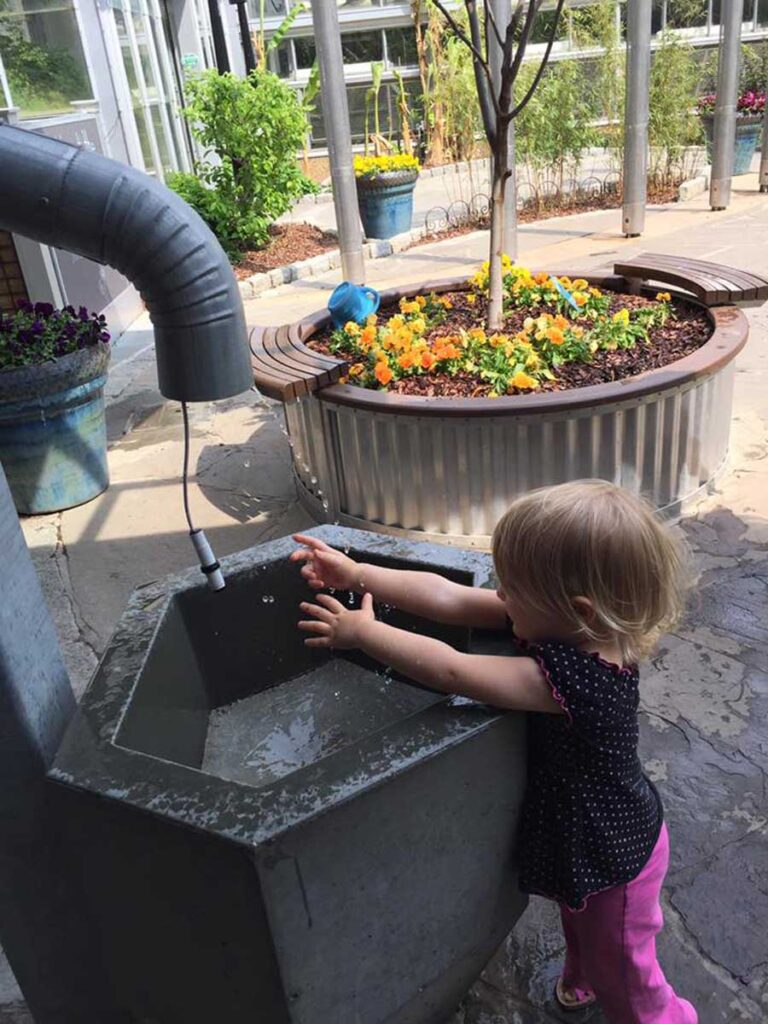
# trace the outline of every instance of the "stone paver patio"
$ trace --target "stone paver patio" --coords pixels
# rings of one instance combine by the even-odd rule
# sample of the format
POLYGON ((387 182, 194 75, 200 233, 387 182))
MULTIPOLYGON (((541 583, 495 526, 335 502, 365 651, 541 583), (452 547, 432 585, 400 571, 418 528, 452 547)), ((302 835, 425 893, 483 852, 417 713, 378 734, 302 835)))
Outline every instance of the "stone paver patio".
MULTIPOLYGON (((660 945, 664 964, 675 985, 698 1006, 701 1024, 765 1024, 768 1012, 768 615, 768 308, 748 311, 752 337, 738 364, 730 467, 716 488, 680 525, 694 548, 700 575, 686 625, 666 640, 644 676, 642 757, 665 798, 674 856, 666 893, 667 926, 660 945)), ((109 383, 110 489, 94 502, 63 514, 24 520, 24 530, 56 620, 74 685, 82 690, 133 587, 193 563, 183 518, 179 482, 182 451, 180 410, 157 393, 150 326, 140 321, 117 345, 109 383)), ((225 402, 192 407, 193 460, 201 490, 192 497, 195 514, 219 556, 311 524, 295 498, 279 408, 252 393, 225 402)), ((752 176, 741 180, 730 211, 712 215, 704 200, 652 210, 644 239, 626 240, 617 234, 618 213, 594 213, 529 225, 521 232, 521 261, 537 268, 585 270, 646 249, 690 255, 759 271, 766 266, 768 196, 758 196, 752 176)), ((555 911, 545 901, 535 901, 450 1024, 541 1024, 557 1019, 546 1006, 562 955, 555 911)), ((370 283, 377 286, 468 272, 484 257, 485 236, 475 234, 420 248, 371 264, 370 283)), ((296 282, 245 304, 249 323, 281 323, 324 305, 338 274, 296 282)), ((26 1024, 30 1020, 8 968, 0 969, 0 1024, 26 1024)))

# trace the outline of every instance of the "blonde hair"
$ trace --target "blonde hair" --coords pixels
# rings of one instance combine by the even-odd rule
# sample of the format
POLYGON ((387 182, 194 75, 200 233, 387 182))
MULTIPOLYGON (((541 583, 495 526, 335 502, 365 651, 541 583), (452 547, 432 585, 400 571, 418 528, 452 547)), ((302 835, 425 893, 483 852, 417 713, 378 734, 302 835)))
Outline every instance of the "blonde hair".
POLYGON ((566 627, 585 640, 617 643, 626 665, 650 654, 661 634, 671 628, 682 614, 689 577, 687 549, 656 517, 646 502, 612 484, 598 480, 583 480, 533 491, 516 500, 494 529, 492 544, 494 563, 501 586, 541 612, 560 618, 566 627), (590 600, 595 620, 588 624, 573 601, 578 597, 590 600))

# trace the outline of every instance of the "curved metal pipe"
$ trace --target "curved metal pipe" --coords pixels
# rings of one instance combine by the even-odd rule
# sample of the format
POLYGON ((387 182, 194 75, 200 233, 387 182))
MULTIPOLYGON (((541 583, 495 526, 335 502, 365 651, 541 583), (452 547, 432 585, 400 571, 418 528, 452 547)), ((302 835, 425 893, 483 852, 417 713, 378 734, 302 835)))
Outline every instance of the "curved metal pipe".
POLYGON ((0 226, 27 237, 83 256, 119 270, 140 292, 154 324, 159 387, 165 397, 181 401, 204 401, 225 398, 249 389, 253 382, 242 303, 232 268, 218 241, 202 219, 178 196, 139 170, 62 142, 17 127, 0 126, 0 226))

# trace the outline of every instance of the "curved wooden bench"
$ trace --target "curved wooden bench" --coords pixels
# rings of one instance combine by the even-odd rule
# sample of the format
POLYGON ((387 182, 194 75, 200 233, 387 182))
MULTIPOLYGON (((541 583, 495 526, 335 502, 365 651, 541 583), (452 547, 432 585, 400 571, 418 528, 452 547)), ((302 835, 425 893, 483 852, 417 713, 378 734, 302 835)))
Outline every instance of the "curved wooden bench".
POLYGON ((670 285, 688 292, 695 296, 698 301, 709 307, 725 305, 758 305, 768 300, 768 280, 759 275, 706 261, 665 254, 643 253, 632 259, 614 264, 614 272, 628 280, 633 291, 638 293, 645 282, 652 281, 670 285))
POLYGON ((348 364, 344 361, 312 351, 303 344, 302 338, 306 333, 299 324, 277 327, 255 327, 251 329, 249 340, 252 356, 254 383, 259 392, 273 399, 288 402, 338 381, 344 375, 348 364))

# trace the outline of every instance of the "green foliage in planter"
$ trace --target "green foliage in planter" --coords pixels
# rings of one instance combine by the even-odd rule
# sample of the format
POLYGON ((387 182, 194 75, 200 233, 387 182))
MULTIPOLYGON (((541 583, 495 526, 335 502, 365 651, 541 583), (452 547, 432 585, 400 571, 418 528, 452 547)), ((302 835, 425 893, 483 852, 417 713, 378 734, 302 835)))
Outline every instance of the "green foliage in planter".
POLYGON ((20 301, 16 311, 10 314, 0 314, 0 371, 48 362, 84 348, 110 342, 110 336, 106 329, 106 318, 102 315, 90 312, 83 306, 77 312, 71 305, 58 310, 48 303, 39 302, 34 305, 26 301, 20 301))
POLYGON ((305 140, 307 123, 300 99, 292 89, 271 72, 257 69, 244 79, 210 70, 189 80, 186 87, 188 102, 185 112, 194 136, 204 149, 206 160, 196 165, 194 174, 168 175, 167 184, 192 206, 210 226, 229 255, 235 258, 242 251, 262 245, 268 240, 268 228, 298 197, 316 190, 316 186, 298 169, 297 156, 305 140))
POLYGON ((692 102, 696 94, 699 75, 698 66, 692 47, 683 42, 675 33, 665 31, 660 37, 660 44, 653 57, 651 69, 649 107, 649 142, 652 150, 650 176, 662 185, 690 176, 685 166, 687 148, 702 143, 702 130, 692 102))
MULTIPOLYGON (((516 120, 516 141, 518 158, 524 161, 536 172, 544 169, 561 183, 568 168, 574 172, 580 162, 582 150, 596 143, 596 133, 590 125, 591 113, 587 99, 588 91, 585 81, 585 69, 581 61, 568 59, 552 65, 544 75, 532 99, 516 120)), ((523 67, 517 85, 518 95, 525 95, 535 72, 535 66, 523 67)))

